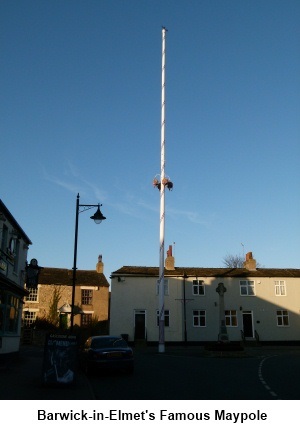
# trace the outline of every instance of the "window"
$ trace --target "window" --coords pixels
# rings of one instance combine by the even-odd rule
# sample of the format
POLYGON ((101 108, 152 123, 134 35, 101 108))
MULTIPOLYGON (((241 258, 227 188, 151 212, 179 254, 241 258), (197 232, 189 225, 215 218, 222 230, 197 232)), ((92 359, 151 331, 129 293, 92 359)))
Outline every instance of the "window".
POLYGON ((5 322, 5 313, 6 305, 7 293, 0 289, 0 333, 1 335, 4 331, 5 327, 4 328, 5 322))
POLYGON ((82 289, 81 292, 81 301, 83 305, 90 305, 92 304, 93 294, 93 290, 87 289, 82 289))
POLYGON ((10 254, 14 256, 16 253, 16 247, 17 239, 15 237, 11 237, 9 243, 9 245, 8 250, 10 254))
MULTIPOLYGON (((169 295, 169 292, 168 279, 164 279, 164 295, 167 296, 169 295)), ((159 293, 159 280, 157 280, 156 285, 156 295, 160 294, 159 293)))
POLYGON ((278 296, 285 296, 286 294, 285 281, 274 281, 275 283, 275 295, 278 296))
POLYGON ((18 329, 19 309, 19 298, 13 295, 9 295, 8 305, 6 310, 7 310, 8 321, 7 322, 7 331, 11 333, 16 333, 18 329))
POLYGON ((0 333, 3 334, 7 333, 11 335, 18 332, 19 324, 19 319, 20 299, 12 294, 4 292, 3 290, 0 290, 0 333))
POLYGON ((193 313, 193 326, 196 327, 205 327, 206 325, 206 311, 202 310, 194 310, 193 313))
POLYGON ((19 255, 20 245, 20 241, 18 240, 16 240, 15 245, 15 252, 14 265, 13 269, 15 273, 17 273, 19 264, 19 255))
POLYGON ((284 310, 278 310, 276 311, 277 317, 277 326, 283 327, 284 326, 289 326, 289 318, 288 311, 284 310))
MULTIPOLYGON (((169 310, 165 310, 164 313, 164 323, 165 327, 169 327, 170 325, 170 314, 169 310)), ((159 326, 159 310, 157 310, 157 326, 159 326)))
POLYGON ((37 311, 25 311, 24 313, 23 322, 25 327, 29 327, 35 322, 37 314, 37 311))
POLYGON ((235 310, 225 310, 225 325, 231 327, 237 327, 237 311, 235 310))
POLYGON ((242 280, 244 281, 240 281, 240 293, 241 295, 254 296, 255 294, 254 281, 246 280, 242 280))
POLYGON ((28 288, 29 294, 29 296, 25 298, 25 301, 28 302, 38 302, 38 288, 28 288))
POLYGON ((204 281, 202 280, 193 280, 193 295, 203 295, 205 294, 205 290, 204 281))
POLYGON ((92 322, 92 318, 93 314, 89 313, 90 314, 82 314, 81 317, 81 326, 87 326, 91 324, 92 322))
POLYGON ((6 250, 8 239, 8 227, 5 225, 4 224, 2 229, 1 246, 1 250, 5 252, 6 252, 6 250))
POLYGON ((0 333, 6 333, 10 334, 18 332, 19 324, 19 317, 20 299, 12 294, 4 292, 5 291, 0 291, 0 333))
POLYGON ((5 307, 0 304, 0 333, 1 335, 4 330, 4 321, 5 307))

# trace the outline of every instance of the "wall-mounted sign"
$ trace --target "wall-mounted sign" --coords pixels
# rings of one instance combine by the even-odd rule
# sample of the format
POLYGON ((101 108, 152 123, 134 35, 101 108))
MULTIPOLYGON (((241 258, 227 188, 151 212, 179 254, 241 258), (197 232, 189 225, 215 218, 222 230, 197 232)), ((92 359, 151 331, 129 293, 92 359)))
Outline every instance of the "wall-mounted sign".
POLYGON ((5 271, 3 272, 7 272, 7 265, 5 261, 1 259, 0 260, 0 270, 5 271))

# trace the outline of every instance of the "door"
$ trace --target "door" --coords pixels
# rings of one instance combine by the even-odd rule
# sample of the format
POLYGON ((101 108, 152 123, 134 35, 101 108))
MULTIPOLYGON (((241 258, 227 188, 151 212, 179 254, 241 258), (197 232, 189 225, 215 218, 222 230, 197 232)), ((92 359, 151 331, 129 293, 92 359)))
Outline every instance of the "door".
POLYGON ((135 320, 134 318, 135 324, 135 334, 134 339, 137 340, 145 340, 146 326, 146 311, 144 310, 135 310, 135 320))
POLYGON ((252 312, 250 311, 244 311, 243 314, 243 330, 245 338, 253 338, 253 323, 252 312))

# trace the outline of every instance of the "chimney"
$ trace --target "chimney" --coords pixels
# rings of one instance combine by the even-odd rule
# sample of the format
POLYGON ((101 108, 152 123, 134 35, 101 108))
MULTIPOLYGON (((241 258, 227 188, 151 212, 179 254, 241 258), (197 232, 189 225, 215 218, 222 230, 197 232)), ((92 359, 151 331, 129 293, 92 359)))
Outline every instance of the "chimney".
POLYGON ((103 269, 104 265, 102 261, 102 255, 99 255, 98 258, 98 262, 96 266, 96 272, 100 274, 103 274, 103 269))
POLYGON ((165 269, 168 270, 175 270, 174 263, 174 257, 172 255, 172 245, 170 245, 168 250, 167 252, 167 256, 165 260, 165 269))
POLYGON ((246 254, 246 258, 244 264, 243 262, 243 267, 247 269, 248 270, 256 270, 256 260, 253 258, 252 253, 253 252, 249 252, 246 254))

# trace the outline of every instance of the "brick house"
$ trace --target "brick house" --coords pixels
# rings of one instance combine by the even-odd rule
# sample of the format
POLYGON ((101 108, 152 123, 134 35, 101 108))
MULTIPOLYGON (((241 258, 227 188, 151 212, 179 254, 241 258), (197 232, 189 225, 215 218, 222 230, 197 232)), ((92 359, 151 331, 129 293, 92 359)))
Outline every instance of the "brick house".
MULTIPOLYGON (((69 269, 44 267, 40 269, 38 281, 38 288, 28 288, 29 295, 25 300, 23 311, 23 322, 25 327, 33 324, 37 318, 48 318, 51 304, 57 303, 57 312, 59 317, 65 321, 65 326, 70 326, 70 314, 72 299, 73 271, 69 269)), ((74 326, 86 327, 93 321, 108 322, 109 314, 109 284, 103 272, 103 264, 100 258, 96 266, 96 270, 76 270, 76 282, 74 306, 74 326)))

